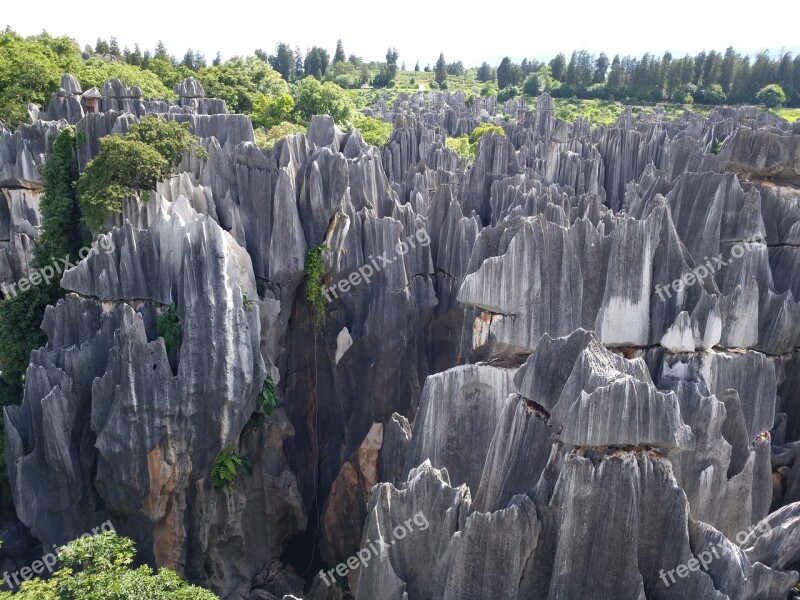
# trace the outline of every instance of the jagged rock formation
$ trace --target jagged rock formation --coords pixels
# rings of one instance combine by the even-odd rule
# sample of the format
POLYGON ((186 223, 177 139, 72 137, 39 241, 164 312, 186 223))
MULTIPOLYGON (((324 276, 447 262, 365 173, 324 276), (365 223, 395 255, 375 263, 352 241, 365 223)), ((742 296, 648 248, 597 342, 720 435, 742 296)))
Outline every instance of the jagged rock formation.
MULTIPOLYGON (((381 539, 391 546, 346 576, 355 598, 601 598, 783 598, 799 577, 800 545, 793 533, 800 496, 800 342, 800 208, 797 127, 751 108, 717 108, 705 118, 689 113, 674 121, 625 113, 608 128, 561 122, 545 93, 531 111, 521 103, 475 98, 468 107, 463 93, 400 94, 391 108, 384 97, 366 112, 395 124, 388 145, 378 150, 323 116, 312 119, 307 134, 288 136, 268 152, 257 148, 250 120, 229 111, 191 78, 175 86, 178 104, 142 99, 140 90, 113 82, 86 92, 67 76, 48 107, 14 133, 0 129, 1 281, 24 275, 37 234, 37 168, 47 157, 47 135, 72 122, 85 137, 78 160, 82 168, 97 152, 101 136, 123 132, 147 113, 188 123, 209 154, 183 156, 179 175, 159 184, 146 205, 130 198, 102 240, 113 241, 64 274, 61 285, 70 293, 44 316, 48 344, 31 355, 24 401, 5 412, 6 451, 19 518, 45 543, 59 542, 108 519, 138 541, 149 561, 176 569, 232 600, 303 593, 287 562, 309 580, 312 548, 331 567, 381 539), (252 460, 253 474, 240 476, 229 496, 213 488, 208 478, 216 455, 228 445, 252 460), (485 135, 472 166, 445 147, 446 137, 467 134, 484 121, 502 125, 506 135, 485 135), (180 347, 167 347, 155 323, 175 303, 183 332, 180 347), (282 406, 266 419, 255 408, 266 375, 277 382, 282 406), (323 281, 309 281, 304 268, 306 252, 325 244, 323 281), (309 287, 322 285, 327 300, 321 325, 306 301, 309 287), (397 529, 421 512, 430 524, 397 539, 397 529), (713 548, 719 553, 701 569, 678 568, 713 548)), ((316 575, 305 597, 339 599, 342 594, 316 575)))

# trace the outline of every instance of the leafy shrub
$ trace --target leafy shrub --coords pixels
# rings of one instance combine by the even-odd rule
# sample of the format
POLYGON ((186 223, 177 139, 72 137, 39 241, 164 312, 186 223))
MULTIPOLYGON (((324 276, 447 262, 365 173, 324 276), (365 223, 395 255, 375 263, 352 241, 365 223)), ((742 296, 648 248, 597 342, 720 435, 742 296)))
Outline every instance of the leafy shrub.
POLYGON ((253 99, 253 109, 250 116, 254 126, 270 128, 288 120, 294 109, 294 100, 290 94, 286 93, 282 93, 278 95, 268 96, 260 93, 253 99))
POLYGON ((473 130, 469 137, 469 144, 476 144, 484 134, 495 133, 499 135, 505 136, 505 133, 502 127, 488 123, 481 123, 473 130))
POLYGON ((458 137, 448 137, 446 140, 446 147, 457 152, 460 158, 467 160, 469 162, 474 158, 471 154, 469 140, 467 136, 462 136, 458 137))
POLYGON ((135 569, 130 568, 136 555, 134 542, 111 532, 104 532, 99 534, 74 540, 59 549, 57 559, 64 566, 46 580, 35 578, 23 582, 17 592, 0 592, 0 600, 72 600, 78 598, 85 600, 217 600, 217 596, 207 590, 191 585, 184 581, 174 572, 167 569, 160 569, 156 574, 147 564, 135 569))
POLYGON ((263 383, 262 390, 257 399, 258 409, 268 416, 272 414, 279 405, 279 400, 275 384, 271 376, 269 374, 263 383))
POLYGON ((307 121, 314 115, 330 115, 336 123, 343 127, 349 127, 351 119, 355 111, 355 106, 349 95, 340 87, 332 82, 320 83, 316 78, 309 76, 300 81, 297 87, 295 110, 300 117, 307 121))
POLYGON ((180 349, 182 328, 181 323, 177 315, 177 308, 174 303, 169 306, 168 310, 158 317, 157 324, 157 334, 164 339, 167 349, 177 351, 180 349))
POLYGON ((514 85, 506 87, 499 92, 497 96, 497 101, 503 103, 520 95, 520 91, 518 87, 514 85))
POLYGON ((771 84, 761 88, 755 96, 756 102, 763 104, 769 108, 775 108, 782 105, 786 102, 786 95, 782 87, 776 84, 771 84))
POLYGON ((392 123, 387 123, 379 119, 357 113, 353 120, 354 127, 358 129, 364 139, 368 144, 382 148, 388 141, 391 135, 393 128, 392 123))
POLYGON ((717 105, 722 104, 728 99, 720 84, 711 84, 713 85, 701 89, 699 93, 699 100, 703 103, 717 105))
POLYGON ((227 446, 218 455, 212 467, 211 474, 211 481, 212 485, 216 490, 228 493, 233 489, 236 477, 240 470, 246 469, 245 462, 235 451, 232 446, 227 446))
POLYGON ((323 279, 325 272, 324 258, 321 255, 329 249, 323 244, 308 249, 305 262, 305 271, 307 276, 306 291, 306 297, 314 313, 316 326, 320 329, 324 323, 325 313, 325 309, 327 305, 327 301, 323 293, 323 279))
POLYGON ((258 146, 263 149, 269 149, 273 147, 277 141, 289 135, 306 132, 306 128, 296 124, 285 121, 272 127, 268 130, 262 129, 255 129, 255 139, 258 146))

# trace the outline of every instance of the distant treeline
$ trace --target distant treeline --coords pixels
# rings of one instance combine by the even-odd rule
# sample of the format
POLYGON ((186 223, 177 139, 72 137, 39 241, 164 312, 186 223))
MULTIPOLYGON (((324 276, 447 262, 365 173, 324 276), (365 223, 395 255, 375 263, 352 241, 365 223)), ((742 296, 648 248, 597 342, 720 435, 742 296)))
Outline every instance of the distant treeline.
MULTIPOLYGON (((518 64, 506 57, 495 67, 485 62, 473 72, 477 80, 484 83, 495 82, 500 91, 513 85, 523 89, 527 80, 529 90, 546 90, 555 96, 651 102, 672 101, 681 103, 698 102, 708 104, 770 102, 771 98, 757 95, 767 86, 778 85, 785 96, 776 103, 800 107, 800 55, 794 57, 788 51, 774 56, 764 50, 752 58, 729 47, 724 53, 713 50, 676 58, 668 51, 661 57, 646 52, 642 57, 595 55, 584 50, 572 52, 569 61, 562 52, 548 62, 524 59, 518 64)), ((273 54, 257 49, 255 55, 270 64, 288 82, 298 81, 307 75, 328 79, 347 89, 370 83, 377 87, 390 86, 397 72, 399 56, 395 48, 388 49, 385 62, 367 62, 355 55, 346 56, 340 39, 332 59, 326 49, 315 46, 304 53, 286 43, 278 43, 273 54)), ((150 57, 148 52, 120 50, 113 37, 109 43, 99 39, 94 52, 115 55, 132 64, 140 64, 146 68, 150 57)), ((159 44, 153 57, 169 58, 175 66, 182 65, 197 70, 206 66, 205 56, 188 49, 181 61, 168 56, 164 44, 159 44)), ((447 63, 440 54, 436 80, 440 85, 449 75, 463 76, 469 72, 460 61, 447 63)), ((218 54, 212 64, 219 65, 221 60, 218 54)), ((420 65, 416 63, 413 70, 420 71, 420 65)), ((431 71, 430 64, 422 70, 431 71)))
POLYGON ((800 57, 787 52, 776 57, 763 50, 753 58, 739 53, 729 47, 723 54, 714 50, 677 58, 667 51, 662 57, 646 53, 642 57, 616 56, 611 60, 605 52, 597 56, 585 51, 574 51, 568 61, 563 53, 546 63, 524 60, 518 65, 506 57, 495 70, 486 62, 476 71, 479 81, 496 81, 499 88, 523 84, 533 74, 542 79, 549 76, 555 83, 550 91, 554 96, 656 102, 667 100, 684 103, 694 101, 712 104, 724 103, 750 103, 759 102, 758 92, 771 85, 778 85, 786 96, 782 102, 792 106, 800 106, 800 57))
POLYGON ((561 53, 548 62, 526 59, 517 64, 506 57, 496 67, 485 62, 478 68, 468 69, 459 61, 447 62, 441 53, 435 63, 421 68, 418 62, 406 69, 395 48, 389 47, 382 61, 368 61, 346 52, 340 39, 332 55, 324 48, 315 46, 305 51, 279 42, 271 52, 259 49, 251 56, 223 59, 219 53, 209 62, 203 54, 190 48, 180 58, 170 53, 162 41, 153 50, 121 47, 115 38, 97 40, 94 46, 81 47, 70 37, 52 37, 46 33, 23 38, 8 28, 0 35, 0 120, 12 128, 27 120, 27 103, 44 105, 58 88, 61 73, 72 72, 84 86, 101 85, 106 79, 118 78, 128 85, 139 85, 146 97, 173 98, 172 85, 192 75, 201 82, 209 96, 225 99, 231 111, 250 114, 259 125, 270 126, 288 120, 290 97, 298 101, 297 84, 309 75, 327 84, 327 94, 336 96, 335 86, 352 89, 361 87, 415 89, 421 84, 427 89, 462 89, 469 95, 497 95, 503 100, 520 95, 533 97, 545 90, 555 97, 620 100, 632 103, 667 101, 712 104, 762 103, 770 107, 781 105, 800 106, 800 58, 787 53, 774 56, 765 51, 752 58, 728 48, 724 53, 712 51, 675 59, 669 52, 660 57, 646 53, 642 57, 595 55, 585 51, 574 51, 568 59, 561 53))

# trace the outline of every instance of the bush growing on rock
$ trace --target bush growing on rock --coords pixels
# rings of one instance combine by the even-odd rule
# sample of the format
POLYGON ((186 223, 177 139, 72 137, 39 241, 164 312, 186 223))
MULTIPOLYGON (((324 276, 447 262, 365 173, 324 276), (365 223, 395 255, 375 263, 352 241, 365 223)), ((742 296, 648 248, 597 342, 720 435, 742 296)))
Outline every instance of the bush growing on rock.
POLYGON ((210 474, 212 486, 217 490, 228 494, 233 489, 236 477, 240 471, 244 472, 248 474, 252 474, 252 464, 250 460, 240 456, 236 453, 232 446, 226 446, 216 458, 210 474))
POLYGON ((289 135, 306 132, 306 128, 291 122, 285 121, 267 129, 255 129, 255 137, 256 143, 260 148, 269 149, 273 147, 277 141, 289 135))
POLYGON ((327 251, 327 247, 323 244, 307 250, 305 264, 305 271, 307 276, 306 289, 306 297, 314 313, 315 323, 318 328, 321 328, 324 323, 327 302, 322 290, 323 279, 325 272, 325 265, 322 254, 327 251))
POLYGON ((100 151, 96 157, 90 161, 78 182, 78 189, 84 223, 93 232, 99 231, 107 218, 121 210, 122 202, 128 195, 155 187, 156 182, 166 177, 170 168, 168 161, 158 152, 148 144, 121 136, 109 136, 101 140, 100 151))
POLYGON ((171 121, 148 116, 123 135, 108 136, 100 140, 100 150, 97 156, 90 161, 78 181, 77 187, 84 224, 93 232, 99 231, 108 216, 120 211, 123 199, 132 193, 145 192, 155 187, 156 183, 167 177, 183 153, 195 147, 199 156, 207 155, 205 149, 200 145, 197 137, 188 132, 188 126, 171 121))
POLYGON ((160 316, 157 321, 157 334, 164 339, 167 350, 179 350, 181 343, 181 336, 182 330, 181 323, 177 315, 177 308, 174 303, 169 306, 167 311, 160 316))
POLYGON ((480 123, 472 132, 469 137, 469 144, 476 144, 479 142, 480 138, 489 133, 495 133, 499 135, 505 136, 505 133, 502 127, 488 123, 480 123))

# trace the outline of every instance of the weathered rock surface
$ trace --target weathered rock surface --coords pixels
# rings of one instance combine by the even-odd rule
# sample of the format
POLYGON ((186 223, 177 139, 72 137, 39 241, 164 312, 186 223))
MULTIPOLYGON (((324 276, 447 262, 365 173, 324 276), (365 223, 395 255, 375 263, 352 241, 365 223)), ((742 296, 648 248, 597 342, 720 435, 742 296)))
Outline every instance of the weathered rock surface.
POLYGON ((291 135, 266 152, 256 146, 251 122, 211 97, 191 78, 177 84, 178 104, 143 98, 141 90, 115 81, 85 92, 67 75, 46 109, 31 107, 32 124, 0 132, 0 284, 26 276, 38 234, 38 191, 50 137, 71 122, 85 138, 78 155, 81 168, 97 153, 102 136, 122 133, 148 113, 187 123, 209 156, 184 155, 179 175, 159 184, 146 205, 131 197, 103 235, 114 251, 95 250, 60 281, 68 294, 44 315, 48 344, 32 353, 23 403, 5 409, 6 455, 19 519, 44 543, 62 542, 110 519, 155 565, 171 567, 232 600, 300 596, 302 585, 289 567, 309 580, 307 598, 342 600, 343 594, 307 571, 315 548, 328 568, 369 547, 370 564, 350 571, 346 578, 357 598, 542 598, 742 598, 783 599, 797 580, 796 504, 800 497, 800 304, 798 128, 754 108, 717 108, 706 117, 623 114, 607 128, 561 122, 547 93, 530 110, 522 103, 443 92, 382 97, 366 112, 395 125, 389 143, 379 150, 323 115, 312 117, 307 134, 291 135), (215 458, 228 445, 253 461, 253 475, 241 475, 228 495, 214 489, 208 477, 215 458), (447 136, 468 135, 482 121, 502 126, 505 134, 485 136, 471 167, 445 146, 447 136), (157 322, 174 303, 183 331, 179 348, 158 337, 157 322), (276 383, 281 406, 266 418, 255 403, 268 373, 276 383), (712 547, 723 550, 706 566, 670 581, 668 573, 712 547), (324 243, 324 276, 312 282, 305 271, 306 252, 324 243), (306 299, 312 286, 324 287, 325 305, 317 316, 306 299), (760 522, 771 528, 738 540, 760 522))

